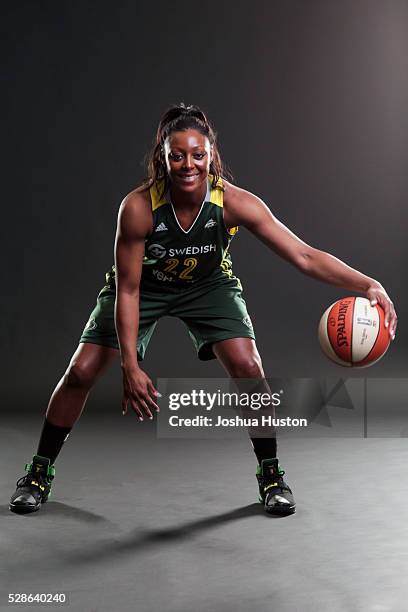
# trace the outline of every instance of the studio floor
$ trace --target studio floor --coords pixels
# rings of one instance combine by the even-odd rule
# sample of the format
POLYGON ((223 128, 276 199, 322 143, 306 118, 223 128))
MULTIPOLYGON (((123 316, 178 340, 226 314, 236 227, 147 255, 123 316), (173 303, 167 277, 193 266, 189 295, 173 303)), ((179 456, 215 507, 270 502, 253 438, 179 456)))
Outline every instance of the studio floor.
POLYGON ((2 417, 1 452, 1 610, 68 610, 78 612, 116 612, 133 610, 137 612, 255 612, 269 610, 284 612, 406 612, 408 605, 408 498, 407 483, 408 447, 406 438, 280 440, 279 456, 297 500, 297 513, 280 519, 267 516, 256 501, 255 458, 247 440, 185 440, 157 439, 152 423, 141 424, 129 417, 84 415, 73 431, 56 464, 56 476, 50 501, 36 514, 20 516, 8 512, 8 500, 27 460, 33 456, 41 423, 38 417, 2 417), (8 593, 65 593, 69 602, 63 605, 27 605, 7 604, 8 593))

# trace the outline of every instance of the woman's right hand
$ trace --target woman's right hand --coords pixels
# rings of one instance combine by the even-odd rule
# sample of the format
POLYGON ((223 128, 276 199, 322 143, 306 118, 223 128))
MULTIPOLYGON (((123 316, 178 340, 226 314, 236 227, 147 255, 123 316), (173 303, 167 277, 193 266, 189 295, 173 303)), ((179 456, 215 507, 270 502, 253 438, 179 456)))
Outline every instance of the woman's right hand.
POLYGON ((161 395, 155 388, 152 382, 145 372, 138 367, 127 368, 122 366, 123 380, 122 414, 126 415, 129 403, 141 422, 146 415, 149 419, 153 419, 153 412, 159 412, 159 407, 156 403, 156 398, 161 395))

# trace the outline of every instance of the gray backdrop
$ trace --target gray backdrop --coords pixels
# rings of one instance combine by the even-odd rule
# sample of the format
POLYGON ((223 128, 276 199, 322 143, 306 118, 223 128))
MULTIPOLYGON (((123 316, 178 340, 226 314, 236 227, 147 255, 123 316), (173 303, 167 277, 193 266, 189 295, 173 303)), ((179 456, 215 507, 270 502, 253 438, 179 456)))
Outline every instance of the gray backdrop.
MULTIPOLYGON (((112 260, 116 215, 121 200, 143 177, 142 159, 149 148, 161 114, 171 102, 197 103, 206 111, 218 131, 222 154, 235 175, 236 183, 262 197, 278 217, 308 243, 332 253, 384 284, 398 307, 401 322, 397 339, 384 359, 369 370, 349 372, 329 362, 321 353, 315 336, 320 315, 330 303, 348 293, 302 276, 243 229, 234 241, 232 251, 235 271, 242 279, 266 372, 271 376, 335 376, 404 377, 408 343, 403 314, 408 310, 405 279, 408 177, 408 3, 401 1, 224 1, 213 5, 187 2, 138 3, 123 0, 119 3, 22 3, 9 8, 6 26, 5 102, 5 146, 2 219, 2 290, 3 398, 6 407, 43 412, 48 396, 67 365, 112 260)), ((144 365, 151 377, 222 376, 218 363, 199 363, 182 322, 167 318, 159 324, 144 365)), ((97 409, 119 410, 120 374, 117 366, 101 381, 90 405, 97 409)))

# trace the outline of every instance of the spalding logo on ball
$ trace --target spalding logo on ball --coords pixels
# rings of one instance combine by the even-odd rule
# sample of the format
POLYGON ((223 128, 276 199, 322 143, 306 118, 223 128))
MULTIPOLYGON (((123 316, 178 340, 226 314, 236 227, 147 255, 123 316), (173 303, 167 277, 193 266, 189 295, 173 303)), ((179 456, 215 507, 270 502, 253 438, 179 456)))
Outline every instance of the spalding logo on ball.
POLYGON ((356 297, 347 297, 337 301, 328 308, 321 318, 318 330, 318 335, 321 348, 328 358, 340 365, 350 367, 365 367, 374 364, 385 354, 390 344, 389 332, 384 323, 385 317, 384 310, 377 304, 372 307, 368 298, 356 297))

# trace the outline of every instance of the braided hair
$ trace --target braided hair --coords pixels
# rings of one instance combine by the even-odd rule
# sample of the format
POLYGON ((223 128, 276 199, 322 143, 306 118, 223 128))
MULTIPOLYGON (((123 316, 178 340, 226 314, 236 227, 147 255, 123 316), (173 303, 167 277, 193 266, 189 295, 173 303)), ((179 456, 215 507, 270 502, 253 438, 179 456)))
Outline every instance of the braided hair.
POLYGON ((212 184, 213 189, 217 185, 218 179, 222 177, 232 179, 232 174, 223 163, 220 156, 216 141, 216 133, 202 110, 197 105, 191 105, 187 106, 183 103, 179 103, 168 108, 160 120, 152 149, 146 156, 147 177, 140 188, 149 188, 155 181, 163 180, 162 196, 167 191, 170 181, 167 172, 164 153, 164 143, 171 133, 178 131, 185 131, 189 129, 195 129, 208 138, 213 150, 212 160, 210 164, 210 173, 213 175, 212 184))

